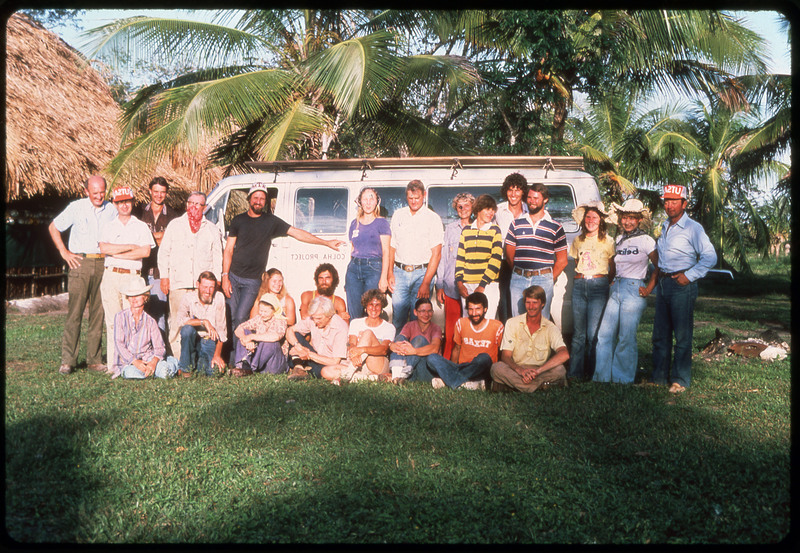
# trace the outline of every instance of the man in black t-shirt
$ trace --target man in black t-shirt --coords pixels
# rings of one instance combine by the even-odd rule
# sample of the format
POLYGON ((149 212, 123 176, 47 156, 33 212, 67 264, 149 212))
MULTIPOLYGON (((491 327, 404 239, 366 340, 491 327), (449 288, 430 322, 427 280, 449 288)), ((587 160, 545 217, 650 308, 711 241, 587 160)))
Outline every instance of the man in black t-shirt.
POLYGON ((326 240, 304 230, 292 226, 265 209, 268 199, 267 186, 262 183, 254 183, 248 191, 249 210, 233 218, 223 253, 222 290, 228 300, 231 312, 232 332, 241 323, 246 320, 254 303, 261 284, 261 277, 266 268, 271 243, 274 238, 287 235, 306 243, 324 245, 336 251, 346 243, 340 240, 326 240))

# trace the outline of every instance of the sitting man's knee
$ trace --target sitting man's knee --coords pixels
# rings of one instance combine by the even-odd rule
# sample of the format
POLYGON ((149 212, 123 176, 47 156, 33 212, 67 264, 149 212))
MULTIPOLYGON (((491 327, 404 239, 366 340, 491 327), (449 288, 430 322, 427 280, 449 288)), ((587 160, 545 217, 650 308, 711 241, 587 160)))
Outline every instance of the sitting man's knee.
POLYGON ((193 326, 189 325, 183 325, 180 330, 180 336, 183 340, 183 338, 193 338, 196 334, 196 330, 193 326))

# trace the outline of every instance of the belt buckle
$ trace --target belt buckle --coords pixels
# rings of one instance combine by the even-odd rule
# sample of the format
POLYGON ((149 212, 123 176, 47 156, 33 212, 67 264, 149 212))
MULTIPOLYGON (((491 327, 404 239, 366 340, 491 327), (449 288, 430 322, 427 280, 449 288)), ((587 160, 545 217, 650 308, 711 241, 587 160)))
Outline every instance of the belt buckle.
POLYGON ((415 269, 413 265, 403 265, 403 267, 404 271, 409 272, 413 272, 415 269))

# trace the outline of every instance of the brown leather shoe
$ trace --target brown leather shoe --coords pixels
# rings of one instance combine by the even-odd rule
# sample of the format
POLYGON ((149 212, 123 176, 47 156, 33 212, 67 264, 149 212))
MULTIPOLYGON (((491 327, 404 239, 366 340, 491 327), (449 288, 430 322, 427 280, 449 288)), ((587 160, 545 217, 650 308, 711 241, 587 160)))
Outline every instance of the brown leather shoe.
POLYGON ((70 365, 66 364, 62 364, 59 369, 59 373, 65 375, 73 373, 73 369, 70 365))
POLYGON ((300 365, 296 365, 289 373, 287 377, 288 381, 297 381, 304 380, 308 378, 308 371, 302 368, 300 365))
POLYGON ((92 365, 88 365, 88 369, 92 371, 104 373, 108 372, 108 367, 104 364, 90 364, 92 365))

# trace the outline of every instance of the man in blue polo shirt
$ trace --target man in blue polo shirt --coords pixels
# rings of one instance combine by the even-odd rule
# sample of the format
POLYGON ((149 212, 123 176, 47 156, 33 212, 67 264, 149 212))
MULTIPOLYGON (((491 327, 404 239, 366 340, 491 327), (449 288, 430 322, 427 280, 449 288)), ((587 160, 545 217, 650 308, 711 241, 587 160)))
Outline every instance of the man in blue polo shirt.
POLYGON ((68 280, 68 311, 62 340, 61 363, 59 370, 60 374, 71 374, 77 362, 81 324, 85 307, 88 303, 87 363, 89 369, 99 372, 106 372, 107 368, 102 362, 101 346, 104 311, 101 299, 100 286, 104 273, 104 257, 99 248, 99 230, 117 217, 117 209, 105 200, 106 180, 99 176, 91 176, 84 184, 86 197, 72 202, 49 224, 49 233, 60 254, 69 267, 68 280), (71 228, 68 247, 64 244, 61 233, 71 228))
POLYGON ((650 382, 666 385, 668 378, 671 382, 670 393, 682 392, 690 385, 693 330, 693 310, 698 293, 697 280, 704 277, 717 260, 717 255, 702 226, 687 216, 685 210, 688 203, 686 186, 670 184, 664 187, 662 198, 668 219, 662 223, 661 232, 656 243, 658 258, 658 276, 656 288, 655 314, 652 339, 653 347, 653 370, 650 382), (674 353, 671 357, 673 334, 675 339, 674 353))
POLYGON ((526 201, 528 208, 528 213, 513 221, 509 227, 505 240, 506 261, 512 266, 512 272, 510 286, 511 310, 514 317, 525 313, 523 291, 533 285, 541 286, 545 291, 547 301, 542 311, 542 317, 550 318, 550 307, 552 303, 554 283, 567 264, 567 242, 565 233, 561 225, 552 219, 545 207, 549 199, 548 188, 542 183, 534 183, 529 187, 526 201))

